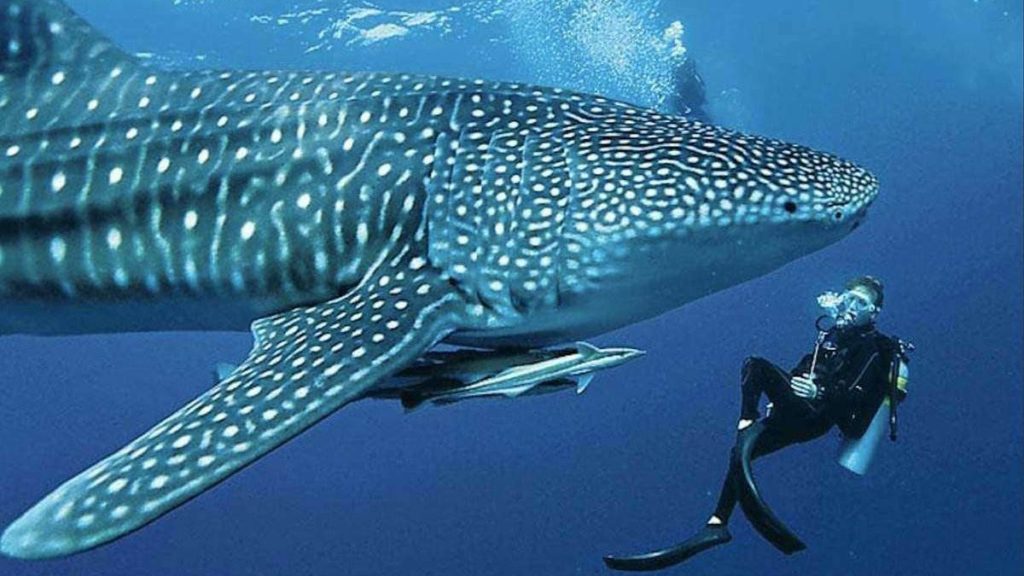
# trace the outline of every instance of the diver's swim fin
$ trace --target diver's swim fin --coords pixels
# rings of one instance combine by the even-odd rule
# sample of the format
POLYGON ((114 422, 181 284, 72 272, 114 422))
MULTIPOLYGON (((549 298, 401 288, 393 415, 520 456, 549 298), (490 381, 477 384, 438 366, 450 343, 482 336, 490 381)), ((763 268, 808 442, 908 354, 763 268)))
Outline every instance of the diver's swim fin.
POLYGON ((759 436, 765 429, 764 422, 757 422, 740 432, 736 445, 732 453, 732 466, 739 466, 742 473, 736 479, 737 484, 734 488, 744 513, 757 531, 768 541, 783 553, 788 555, 806 549, 806 545, 778 519, 761 497, 752 473, 751 460, 754 447, 759 436))
POLYGON ((606 556, 602 559, 609 568, 622 571, 651 571, 663 569, 679 564, 700 553, 721 544, 731 541, 732 537, 725 525, 706 525, 697 534, 681 543, 671 547, 649 553, 632 556, 606 556))

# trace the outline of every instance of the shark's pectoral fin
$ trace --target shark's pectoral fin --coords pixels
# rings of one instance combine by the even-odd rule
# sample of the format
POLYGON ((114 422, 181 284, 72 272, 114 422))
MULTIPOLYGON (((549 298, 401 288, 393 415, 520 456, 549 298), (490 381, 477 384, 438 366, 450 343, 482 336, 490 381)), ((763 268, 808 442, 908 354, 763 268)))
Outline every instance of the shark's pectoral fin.
POLYGON ((59 557, 91 548, 133 531, 197 495, 288 440, 347 403, 363 396, 378 380, 408 364, 457 327, 464 304, 448 283, 429 267, 413 272, 405 260, 397 259, 381 266, 348 294, 336 300, 259 320, 253 325, 256 343, 248 358, 224 380, 119 451, 63 484, 13 523, 0 539, 0 552, 19 558, 59 557))

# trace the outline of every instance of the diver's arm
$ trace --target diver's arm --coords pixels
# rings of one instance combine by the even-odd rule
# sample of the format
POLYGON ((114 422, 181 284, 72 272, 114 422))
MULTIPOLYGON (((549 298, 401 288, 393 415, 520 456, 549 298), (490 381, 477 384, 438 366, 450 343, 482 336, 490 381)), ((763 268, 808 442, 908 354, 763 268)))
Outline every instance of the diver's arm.
POLYGON ((816 370, 812 375, 811 371, 811 367, 814 362, 813 352, 805 355, 797 365, 790 372, 791 377, 790 384, 794 394, 802 398, 810 400, 820 400, 824 389, 830 385, 830 376, 820 370, 816 370))
POLYGON ((798 397, 810 400, 816 400, 820 398, 822 389, 816 384, 814 375, 798 375, 792 377, 790 383, 791 390, 798 397))

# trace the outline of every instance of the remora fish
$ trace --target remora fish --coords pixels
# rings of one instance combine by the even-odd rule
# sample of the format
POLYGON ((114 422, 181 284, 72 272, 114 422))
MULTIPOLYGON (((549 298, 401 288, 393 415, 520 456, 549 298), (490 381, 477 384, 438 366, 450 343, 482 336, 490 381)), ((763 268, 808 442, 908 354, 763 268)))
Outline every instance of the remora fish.
POLYGON ((471 373, 464 377, 457 362, 446 369, 451 375, 441 379, 441 385, 431 385, 432 378, 427 383, 405 388, 400 391, 401 403, 408 409, 415 408, 424 402, 448 404, 471 398, 502 397, 513 398, 525 395, 539 394, 557 391, 572 386, 581 394, 586 390, 596 371, 620 365, 643 354, 640 350, 628 348, 599 348, 584 342, 578 342, 575 349, 554 354, 546 358, 509 365, 492 373, 477 374, 471 373))
POLYGON ((364 397, 383 379, 408 365, 441 340, 472 345, 533 347, 580 339, 635 322, 757 276, 840 239, 858 225, 877 192, 876 178, 854 164, 795 145, 737 133, 595 96, 518 84, 405 75, 283 72, 169 72, 146 68, 111 44, 57 0, 0 0, 0 332, 50 334, 155 330, 252 330, 255 342, 249 357, 214 387, 126 446, 62 485, 10 525, 0 539, 0 552, 22 558, 56 557, 88 549, 137 529, 217 483, 351 401, 364 397))

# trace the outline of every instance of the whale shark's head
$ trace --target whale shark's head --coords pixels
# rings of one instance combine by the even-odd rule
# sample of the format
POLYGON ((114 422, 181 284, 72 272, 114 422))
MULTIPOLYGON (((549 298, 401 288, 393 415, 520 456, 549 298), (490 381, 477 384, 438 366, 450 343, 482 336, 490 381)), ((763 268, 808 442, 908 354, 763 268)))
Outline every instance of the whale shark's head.
POLYGON ((571 215, 567 269, 575 271, 582 293, 602 293, 621 307, 635 297, 635 306, 648 306, 656 313, 763 274, 839 240, 860 226, 878 192, 878 180, 868 171, 848 161, 798 145, 743 134, 700 123, 643 112, 622 115, 574 141, 572 154, 577 195, 571 215))
POLYGON ((686 235, 747 228, 748 235, 768 239, 790 229, 799 230, 804 243, 815 244, 817 240, 834 241, 858 226, 878 192, 878 181, 870 172, 846 160, 799 145, 739 133, 700 123, 656 116, 662 122, 640 123, 626 118, 621 125, 579 139, 575 151, 578 162, 573 177, 584 188, 591 183, 589 218, 597 229, 627 237, 667 236, 671 230, 686 235))

